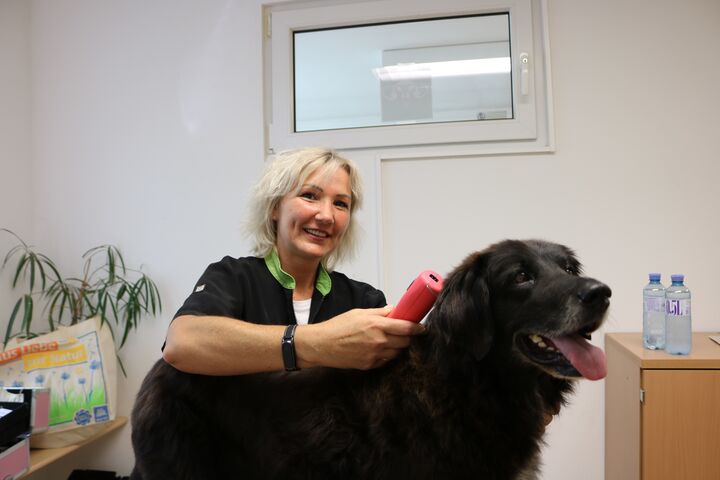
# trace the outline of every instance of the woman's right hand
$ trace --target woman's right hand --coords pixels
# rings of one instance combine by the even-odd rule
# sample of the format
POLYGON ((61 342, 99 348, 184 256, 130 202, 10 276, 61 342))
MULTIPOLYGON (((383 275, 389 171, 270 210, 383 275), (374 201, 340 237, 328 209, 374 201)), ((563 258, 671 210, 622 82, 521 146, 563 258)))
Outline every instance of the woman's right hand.
POLYGON ((299 368, 319 366, 360 369, 365 370, 378 367, 399 355, 401 351, 409 346, 411 336, 425 333, 425 327, 415 322, 386 318, 392 309, 391 305, 382 308, 354 309, 321 323, 299 326, 295 334, 295 345, 299 368))

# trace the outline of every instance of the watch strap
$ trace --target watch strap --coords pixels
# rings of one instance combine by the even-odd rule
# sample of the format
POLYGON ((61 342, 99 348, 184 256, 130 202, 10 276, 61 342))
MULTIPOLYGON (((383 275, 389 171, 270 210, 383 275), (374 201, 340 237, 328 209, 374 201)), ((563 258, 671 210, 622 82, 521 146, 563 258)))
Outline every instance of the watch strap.
POLYGON ((282 338, 281 347, 283 361, 284 367, 286 371, 294 371, 298 370, 296 356, 294 341, 294 337, 297 324, 291 324, 286 327, 284 334, 282 338))

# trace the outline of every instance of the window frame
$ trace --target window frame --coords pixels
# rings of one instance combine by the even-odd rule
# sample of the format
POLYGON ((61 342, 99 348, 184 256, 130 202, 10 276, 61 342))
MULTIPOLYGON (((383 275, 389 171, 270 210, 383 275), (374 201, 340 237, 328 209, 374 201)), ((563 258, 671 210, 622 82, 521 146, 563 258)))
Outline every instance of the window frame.
POLYGON ((268 152, 309 145, 327 145, 343 150, 441 145, 462 145, 478 152, 533 152, 554 150, 549 55, 545 0, 501 0, 496 3, 484 0, 375 0, 348 3, 338 0, 334 2, 298 2, 264 5, 266 29, 264 48, 265 104, 265 143, 268 152), (510 119, 437 123, 426 123, 299 132, 294 131, 293 31, 409 20, 510 12, 510 26, 513 104, 514 118, 510 119), (521 53, 528 55, 527 95, 521 95, 522 79, 518 73, 522 67, 521 53))

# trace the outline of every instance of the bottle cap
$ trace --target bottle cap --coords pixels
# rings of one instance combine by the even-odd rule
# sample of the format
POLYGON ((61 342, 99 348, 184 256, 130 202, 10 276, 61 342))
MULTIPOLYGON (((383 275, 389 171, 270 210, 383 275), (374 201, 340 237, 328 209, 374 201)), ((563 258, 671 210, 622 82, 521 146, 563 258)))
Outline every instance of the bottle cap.
POLYGON ((649 273, 649 280, 652 281, 660 281, 661 278, 661 274, 659 273, 649 273))
POLYGON ((672 274, 671 277, 672 282, 684 282, 684 274, 672 274))

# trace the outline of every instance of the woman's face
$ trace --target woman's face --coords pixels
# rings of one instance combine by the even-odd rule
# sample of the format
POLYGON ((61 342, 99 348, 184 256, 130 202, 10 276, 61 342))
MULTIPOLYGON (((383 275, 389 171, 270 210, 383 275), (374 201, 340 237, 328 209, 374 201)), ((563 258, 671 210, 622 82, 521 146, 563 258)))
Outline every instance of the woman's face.
POLYGON ((349 175, 343 168, 337 168, 333 175, 326 175, 316 171, 308 177, 298 193, 287 194, 280 202, 273 212, 272 218, 277 224, 276 245, 281 262, 288 263, 293 259, 312 260, 319 260, 335 249, 346 230, 350 222, 351 190, 349 175))

